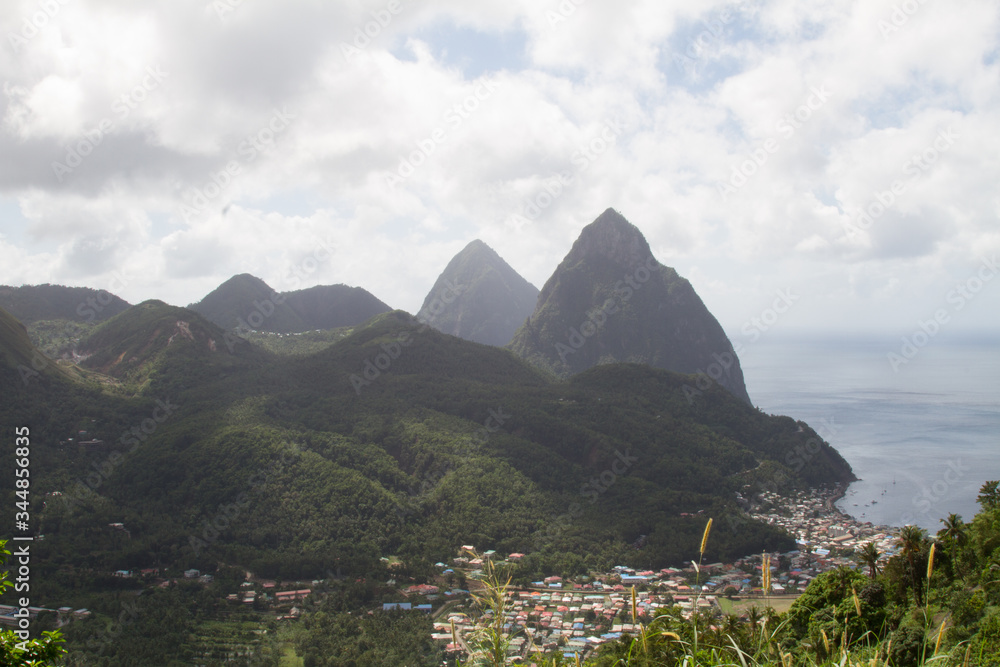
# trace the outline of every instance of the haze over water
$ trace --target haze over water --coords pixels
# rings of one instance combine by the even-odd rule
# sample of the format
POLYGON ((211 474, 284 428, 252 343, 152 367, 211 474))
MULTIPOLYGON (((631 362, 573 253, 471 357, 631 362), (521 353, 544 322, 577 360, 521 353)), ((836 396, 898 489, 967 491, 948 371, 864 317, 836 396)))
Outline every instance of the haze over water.
POLYGON ((897 526, 913 523, 936 533, 942 526, 939 520, 953 511, 969 522, 979 508, 975 499, 983 481, 1000 479, 1000 343, 981 340, 970 342, 935 340, 895 373, 887 360, 887 352, 899 352, 899 340, 827 340, 782 339, 765 336, 752 344, 733 336, 733 344, 743 343, 740 358, 751 400, 767 413, 787 415, 808 423, 847 459, 860 481, 851 485, 837 507, 862 521, 897 526))

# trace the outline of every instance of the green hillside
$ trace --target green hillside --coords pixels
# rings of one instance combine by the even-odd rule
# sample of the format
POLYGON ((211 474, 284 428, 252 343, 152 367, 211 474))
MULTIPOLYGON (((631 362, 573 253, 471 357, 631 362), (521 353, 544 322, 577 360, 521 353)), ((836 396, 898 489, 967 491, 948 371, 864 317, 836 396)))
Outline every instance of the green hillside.
POLYGON ((27 285, 18 287, 0 286, 0 306, 26 325, 43 320, 65 320, 90 323, 103 321, 127 309, 130 304, 118 297, 106 291, 83 287, 70 287, 58 285, 44 284, 42 285, 27 285))
POLYGON ((29 386, 37 377, 44 380, 59 379, 67 379, 74 374, 69 371, 43 353, 30 340, 25 326, 6 310, 0 308, 0 365, 9 383, 16 377, 19 381, 11 384, 15 388, 18 384, 29 386))
POLYGON ((288 332, 303 331, 309 328, 289 304, 280 299, 278 294, 263 281, 249 274, 239 274, 227 280, 197 303, 189 305, 189 309, 200 314, 209 321, 226 330, 241 329, 241 330, 262 329, 278 332, 288 332))
POLYGON ((323 285, 279 294, 263 281, 249 274, 240 274, 227 280, 197 303, 189 305, 189 309, 198 313, 209 321, 226 330, 235 330, 244 335, 251 331, 262 331, 278 333, 296 333, 356 326, 379 314, 390 310, 388 306, 362 288, 343 285, 323 285))
MULTIPOLYGON (((792 485, 829 484, 852 479, 848 465, 827 444, 802 472, 785 467, 786 452, 816 436, 790 419, 766 416, 717 387, 690 404, 682 389, 691 378, 635 364, 600 366, 566 381, 555 381, 506 350, 464 341, 438 332, 397 311, 380 316, 322 352, 309 356, 273 357, 242 341, 231 354, 221 342, 222 332, 189 311, 146 301, 101 326, 85 342, 94 352, 86 364, 122 379, 139 391, 118 420, 110 417, 109 398, 95 393, 62 406, 66 424, 101 412, 86 436, 106 441, 105 448, 66 455, 72 469, 55 464, 36 483, 69 494, 75 502, 50 505, 43 513, 47 526, 46 551, 56 564, 108 568, 171 565, 209 569, 220 560, 274 576, 313 577, 335 564, 363 569, 388 553, 433 562, 467 542, 539 554, 556 562, 567 552, 586 554, 593 565, 606 564, 630 552, 641 537, 644 546, 630 558, 654 567, 685 561, 682 543, 702 529, 699 511, 720 518, 739 513, 733 497, 763 467, 792 485), (129 524, 131 540, 125 545, 96 544, 81 557, 80 549, 93 527, 116 521, 129 524), (112 456, 120 460, 92 494, 73 478, 89 459, 98 464, 112 456), (141 441, 127 434, 128 418, 140 424, 154 412, 158 420, 141 441), (222 531, 210 526, 219 513, 235 515, 222 531)), ((709 558, 732 558, 755 550, 791 548, 790 537, 762 523, 735 522, 719 531, 709 558)))
POLYGON ((83 367, 117 378, 132 387, 141 387, 157 374, 165 383, 178 378, 181 388, 216 379, 218 373, 225 372, 252 358, 267 356, 234 334, 226 332, 188 309, 170 306, 155 299, 137 305, 98 326, 77 345, 83 367))

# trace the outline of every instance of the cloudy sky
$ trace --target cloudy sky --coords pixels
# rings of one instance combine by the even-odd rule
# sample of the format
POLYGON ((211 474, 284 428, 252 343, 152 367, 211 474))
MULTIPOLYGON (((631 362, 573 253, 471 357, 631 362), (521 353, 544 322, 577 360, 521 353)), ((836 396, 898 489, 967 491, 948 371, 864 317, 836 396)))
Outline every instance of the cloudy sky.
POLYGON ((279 290, 333 282, 363 286, 393 307, 415 312, 445 263, 471 239, 482 238, 537 287, 544 283, 583 227, 610 206, 642 229, 658 258, 688 278, 727 331, 737 332, 770 309, 781 290, 794 302, 769 328, 827 333, 866 330, 905 335, 942 312, 949 331, 998 330, 1000 227, 1000 7, 995 0, 771 0, 602 2, 597 0, 297 0, 293 2, 229 0, 9 0, 0 5, 0 284, 50 283, 108 288, 133 303, 155 297, 180 306, 196 301, 234 273, 251 272, 279 290))

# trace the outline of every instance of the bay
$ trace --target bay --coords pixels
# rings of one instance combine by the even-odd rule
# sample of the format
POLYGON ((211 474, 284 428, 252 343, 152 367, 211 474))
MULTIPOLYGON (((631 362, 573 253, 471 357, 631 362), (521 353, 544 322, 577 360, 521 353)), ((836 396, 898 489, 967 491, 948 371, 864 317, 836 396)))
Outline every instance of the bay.
POLYGON ((984 481, 1000 479, 1000 344, 983 338, 954 341, 932 341, 907 362, 894 369, 887 354, 899 351, 899 340, 851 338, 833 339, 763 337, 753 343, 743 343, 739 356, 752 402, 767 413, 788 415, 809 424, 844 456, 860 481, 853 483, 837 507, 860 520, 894 527, 912 523, 935 533, 942 527, 940 519, 953 512, 969 521, 979 509, 975 499, 984 481))

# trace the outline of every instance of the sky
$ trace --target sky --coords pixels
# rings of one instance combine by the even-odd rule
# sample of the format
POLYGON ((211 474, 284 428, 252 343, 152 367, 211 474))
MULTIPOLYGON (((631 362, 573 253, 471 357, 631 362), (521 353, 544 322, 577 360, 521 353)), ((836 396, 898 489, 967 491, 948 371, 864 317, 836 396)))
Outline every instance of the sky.
POLYGON ((135 304, 154 297, 176 305, 193 304, 233 274, 252 273, 280 291, 336 282, 363 287, 391 306, 415 313, 448 260, 474 238, 482 239, 534 285, 541 288, 585 225, 612 206, 645 233, 656 258, 685 276, 728 332, 827 335, 876 332, 905 337, 1000 331, 1000 108, 1000 5, 994 0, 736 0, 600 2, 596 0, 291 0, 149 0, 6 0, 0 8, 0 285, 53 283, 107 289, 135 304))

